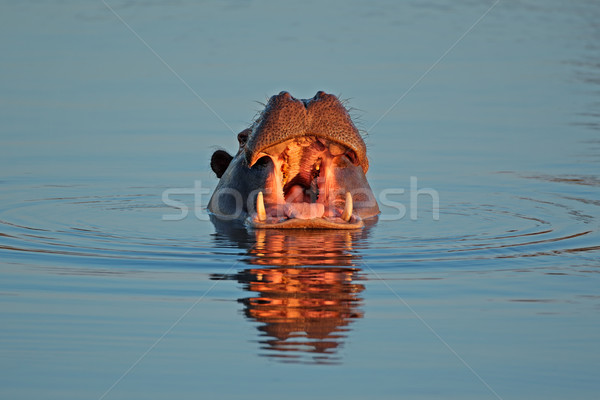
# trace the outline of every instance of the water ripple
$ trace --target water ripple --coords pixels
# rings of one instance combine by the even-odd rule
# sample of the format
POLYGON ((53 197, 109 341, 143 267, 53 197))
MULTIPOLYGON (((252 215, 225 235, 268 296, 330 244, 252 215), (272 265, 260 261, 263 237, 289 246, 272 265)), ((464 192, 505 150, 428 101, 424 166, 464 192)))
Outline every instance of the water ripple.
POLYGON ((328 265, 351 266, 359 264, 367 258, 372 265, 405 262, 437 262, 443 260, 477 260, 536 257, 599 251, 600 245, 596 215, 599 202, 587 195, 563 195, 556 185, 579 185, 597 190, 597 179, 593 177, 571 177, 527 176, 541 183, 555 185, 551 189, 559 194, 539 193, 533 196, 514 196, 510 194, 489 195, 482 203, 461 201, 442 205, 440 221, 388 221, 384 219, 358 232, 306 232, 252 231, 239 226, 214 227, 208 222, 189 218, 179 222, 162 221, 161 214, 171 212, 160 200, 160 188, 128 188, 119 193, 90 195, 87 187, 44 186, 22 191, 30 195, 4 205, 0 218, 0 250, 7 256, 17 253, 58 255, 68 257, 81 257, 101 263, 102 259, 135 262, 169 262, 173 265, 215 261, 215 256, 234 261, 241 258, 247 264, 274 265, 328 265), (62 195, 39 196, 39 190, 70 192, 62 195))

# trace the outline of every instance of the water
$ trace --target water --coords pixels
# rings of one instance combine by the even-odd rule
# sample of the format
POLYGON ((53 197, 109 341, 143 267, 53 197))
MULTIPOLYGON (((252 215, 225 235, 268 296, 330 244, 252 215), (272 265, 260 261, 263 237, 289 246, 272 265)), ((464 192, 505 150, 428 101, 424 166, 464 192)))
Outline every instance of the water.
POLYGON ((599 199, 600 9, 597 2, 514 1, 486 2, 459 1, 295 4, 230 2, 107 2, 122 21, 101 2, 5 2, 1 16, 0 273, 0 397, 8 399, 294 398, 593 399, 600 389, 599 199), (235 133, 246 127, 267 97, 282 90, 304 99, 321 89, 346 97, 367 137, 371 166, 368 176, 375 193, 386 199, 379 221, 359 232, 264 232, 235 227, 215 229, 205 215, 206 194, 196 204, 191 193, 178 196, 191 209, 183 221, 162 220, 178 212, 161 201, 165 189, 213 188, 217 183, 207 164, 215 148, 236 149, 235 133), (439 195, 439 219, 435 219, 433 192, 439 195))

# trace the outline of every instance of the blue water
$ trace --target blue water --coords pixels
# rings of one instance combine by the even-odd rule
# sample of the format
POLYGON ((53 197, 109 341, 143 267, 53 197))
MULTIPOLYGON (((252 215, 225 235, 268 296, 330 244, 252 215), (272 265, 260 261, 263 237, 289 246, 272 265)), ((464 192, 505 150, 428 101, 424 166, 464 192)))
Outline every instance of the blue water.
POLYGON ((3 2, 0 14, 0 312, 0 397, 4 399, 248 399, 362 399, 366 398, 457 399, 595 399, 600 389, 600 268, 600 5, 596 2, 524 1, 336 2, 115 2, 3 2), (322 89, 346 99, 368 145, 371 168, 367 176, 383 210, 377 222, 358 232, 286 232, 215 228, 206 215, 207 194, 218 182, 208 166, 211 153, 218 148, 236 151, 236 133, 247 127, 268 97, 283 90, 305 99, 322 89), (190 209, 182 220, 164 220, 180 212, 162 201, 166 191, 190 209))

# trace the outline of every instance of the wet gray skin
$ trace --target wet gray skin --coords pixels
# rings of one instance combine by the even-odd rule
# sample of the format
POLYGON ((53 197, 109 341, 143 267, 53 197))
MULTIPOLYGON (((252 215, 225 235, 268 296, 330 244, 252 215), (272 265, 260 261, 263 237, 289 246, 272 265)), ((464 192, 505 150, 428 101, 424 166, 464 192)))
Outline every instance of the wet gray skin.
POLYGON ((208 211, 218 220, 243 220, 251 226, 258 228, 299 228, 354 229, 364 227, 364 220, 377 217, 379 208, 365 175, 369 166, 364 142, 345 108, 336 96, 319 91, 312 99, 294 99, 287 91, 271 97, 265 108, 251 127, 238 134, 239 148, 234 157, 222 150, 215 151, 211 159, 211 167, 220 180, 209 202, 208 211))

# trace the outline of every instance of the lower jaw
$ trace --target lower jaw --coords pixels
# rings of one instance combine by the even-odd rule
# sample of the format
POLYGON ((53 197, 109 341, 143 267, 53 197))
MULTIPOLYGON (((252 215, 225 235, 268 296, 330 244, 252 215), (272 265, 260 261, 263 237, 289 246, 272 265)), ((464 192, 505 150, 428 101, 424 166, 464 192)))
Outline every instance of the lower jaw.
POLYGON ((353 201, 351 193, 347 191, 343 210, 332 206, 328 207, 321 203, 288 203, 273 205, 268 211, 265 206, 263 193, 259 191, 256 201, 256 213, 253 213, 247 220, 248 225, 255 228, 289 229, 359 229, 365 226, 362 219, 353 213, 353 201))
POLYGON ((348 230, 355 229, 359 229, 364 227, 364 222, 358 217, 354 216, 347 222, 340 219, 333 220, 324 218, 300 219, 294 218, 276 222, 262 222, 257 220, 256 215, 248 218, 247 222, 251 227, 261 229, 333 229, 337 230, 344 229, 348 230))

